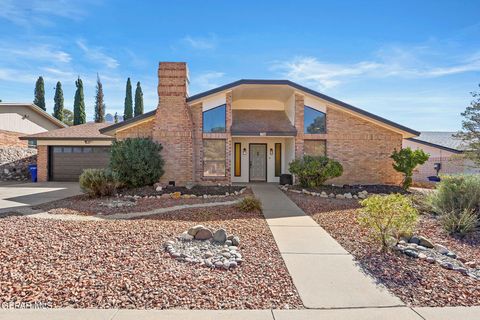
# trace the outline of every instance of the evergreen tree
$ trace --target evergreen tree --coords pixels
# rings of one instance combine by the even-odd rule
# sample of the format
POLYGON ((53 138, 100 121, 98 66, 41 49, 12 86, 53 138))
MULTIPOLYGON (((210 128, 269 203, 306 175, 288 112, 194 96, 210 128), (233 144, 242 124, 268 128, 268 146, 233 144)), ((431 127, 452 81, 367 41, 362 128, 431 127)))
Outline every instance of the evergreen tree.
POLYGON ((119 121, 118 114, 119 113, 115 112, 114 119, 114 123, 118 123, 119 121))
POLYGON ((140 82, 137 82, 137 84, 135 94, 135 101, 134 116, 137 116, 143 114, 144 112, 143 93, 141 87, 140 82))
POLYGON ((73 118, 74 120, 73 112, 68 109, 65 108, 63 111, 63 123, 64 123, 69 126, 72 126, 73 124, 73 118))
POLYGON ((100 123, 105 122, 105 107, 104 98, 103 87, 99 77, 97 73, 97 84, 96 88, 95 107, 95 122, 100 123))
POLYGON ((82 81, 79 77, 75 83, 77 88, 76 91, 74 101, 74 119, 73 124, 76 125, 82 124, 86 123, 85 104, 84 100, 83 83, 82 81))
POLYGON ((473 100, 463 113, 460 114, 465 118, 462 122, 462 131, 458 132, 455 136, 460 139, 464 141, 466 145, 465 155, 474 162, 478 165, 480 165, 480 91, 476 92, 471 93, 473 100))
POLYGON ((126 89, 126 93, 124 107, 124 120, 127 120, 133 117, 133 109, 132 92, 132 88, 130 78, 127 79, 126 89))
POLYGON ((42 76, 40 76, 37 80, 36 82, 34 94, 34 99, 33 103, 45 111, 46 111, 45 94, 44 84, 44 80, 42 76))
POLYGON ((54 111, 53 116, 57 119, 61 121, 65 120, 64 119, 64 100, 62 86, 60 81, 58 81, 56 85, 55 91, 54 102, 54 111))

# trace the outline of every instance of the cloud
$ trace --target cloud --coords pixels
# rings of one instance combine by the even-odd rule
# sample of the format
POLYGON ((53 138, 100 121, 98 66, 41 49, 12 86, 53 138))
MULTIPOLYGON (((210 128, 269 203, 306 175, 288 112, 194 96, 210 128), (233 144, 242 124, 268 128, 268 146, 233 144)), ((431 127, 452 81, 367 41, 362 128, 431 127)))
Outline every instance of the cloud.
POLYGON ((201 91, 207 90, 220 86, 218 82, 225 74, 222 72, 209 71, 209 72, 202 73, 197 75, 191 79, 191 86, 195 88, 196 90, 201 91))
POLYGON ((98 47, 89 47, 84 40, 77 40, 77 44, 80 49, 84 52, 86 57, 90 60, 104 65, 109 68, 113 69, 118 67, 119 65, 118 61, 115 58, 111 57, 104 53, 102 48, 98 47))
POLYGON ((391 48, 379 50, 375 55, 375 59, 360 61, 356 63, 345 64, 333 63, 319 60, 315 57, 296 57, 288 61, 278 61, 273 63, 272 70, 279 72, 284 77, 321 89, 328 89, 356 79, 373 78, 379 79, 388 77, 409 78, 434 78, 469 72, 480 71, 480 51, 468 56, 444 58, 424 47, 414 47, 409 50, 396 47, 391 48), (432 61, 437 61, 437 65, 432 65, 432 61))
POLYGON ((216 48, 218 41, 216 35, 212 34, 211 34, 207 37, 193 37, 188 35, 182 39, 182 42, 187 45, 193 48, 194 49, 203 50, 207 50, 216 48))
POLYGON ((0 47, 0 54, 3 58, 7 58, 7 56, 13 56, 16 60, 20 57, 25 58, 31 60, 44 60, 52 62, 69 63, 72 59, 71 55, 64 51, 55 49, 48 45, 34 45, 30 44, 29 46, 15 47, 8 47, 6 46, 0 47))

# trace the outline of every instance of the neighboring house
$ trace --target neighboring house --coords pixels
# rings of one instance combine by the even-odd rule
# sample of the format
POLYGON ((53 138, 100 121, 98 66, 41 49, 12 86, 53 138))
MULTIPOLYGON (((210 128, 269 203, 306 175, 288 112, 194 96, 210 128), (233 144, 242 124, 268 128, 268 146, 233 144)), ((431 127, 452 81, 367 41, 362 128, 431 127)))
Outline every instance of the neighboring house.
MULTIPOLYGON (((58 166, 65 167, 67 159, 57 157, 58 153, 75 153, 75 146, 79 154, 92 151, 94 146, 108 147, 112 140, 139 137, 151 138, 163 145, 162 155, 165 160, 165 172, 160 182, 181 185, 191 182, 202 184, 259 181, 278 182, 280 174, 288 173, 288 165, 291 161, 304 155, 326 155, 341 162, 344 168, 344 175, 329 182, 340 184, 391 184, 401 182, 401 175, 393 169, 390 155, 395 148, 401 148, 403 139, 414 137, 418 132, 287 80, 241 80, 188 97, 188 73, 186 63, 165 63, 159 65, 158 105, 157 109, 120 123, 94 129, 92 125, 79 126, 26 137, 23 139, 38 139, 38 172, 40 180, 56 180, 58 166)), ((86 159, 72 156, 73 161, 70 166, 75 166, 76 173, 90 166, 86 159)))
POLYGON ((17 146, 22 147, 27 146, 27 141, 20 140, 19 137, 28 134, 33 134, 66 127, 67 126, 34 104, 20 103, 0 103, 0 147, 11 146, 17 146))
POLYGON ((403 147, 409 147, 415 150, 420 148, 430 155, 429 160, 423 165, 419 166, 415 169, 413 179, 420 182, 427 182, 429 176, 435 176, 437 172, 436 168, 440 167, 439 174, 458 174, 465 173, 469 174, 476 173, 480 173, 480 168, 474 164, 471 160, 466 159, 463 155, 465 148, 463 141, 454 137, 456 132, 421 132, 418 137, 405 139, 403 143, 403 147))

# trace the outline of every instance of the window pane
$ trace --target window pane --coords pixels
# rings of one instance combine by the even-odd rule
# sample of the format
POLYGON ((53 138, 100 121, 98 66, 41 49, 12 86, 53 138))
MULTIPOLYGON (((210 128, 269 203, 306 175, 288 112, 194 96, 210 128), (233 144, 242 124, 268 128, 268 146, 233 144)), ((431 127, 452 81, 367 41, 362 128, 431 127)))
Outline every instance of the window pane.
POLYGON ((226 158, 226 144, 225 140, 204 140, 204 176, 225 176, 226 158))
POLYGON ((63 153, 72 153, 72 147, 63 147, 63 153))
POLYGON ((304 155, 317 156, 325 156, 326 154, 326 141, 324 140, 305 140, 304 143, 304 155))
POLYGON ((73 153, 82 153, 82 147, 74 147, 73 149, 73 153))
POLYGON ((235 143, 234 156, 234 176, 241 176, 241 143, 235 143))
POLYGON ((83 153, 92 153, 92 148, 90 147, 83 147, 83 153))
POLYGON ((208 133, 221 133, 226 132, 226 104, 221 106, 217 107, 204 112, 203 113, 203 132, 208 133))
POLYGON ((275 176, 277 177, 281 175, 281 143, 275 143, 275 176))
POLYGON ((54 147, 53 150, 54 153, 62 153, 62 148, 60 147, 54 147))
POLYGON ((309 107, 305 105, 304 112, 304 133, 309 134, 326 133, 325 113, 319 111, 309 107))

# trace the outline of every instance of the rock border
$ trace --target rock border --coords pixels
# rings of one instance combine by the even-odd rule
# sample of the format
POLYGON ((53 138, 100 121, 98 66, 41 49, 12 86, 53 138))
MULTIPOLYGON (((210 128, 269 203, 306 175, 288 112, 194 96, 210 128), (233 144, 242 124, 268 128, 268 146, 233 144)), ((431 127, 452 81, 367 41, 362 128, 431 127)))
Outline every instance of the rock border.
MULTIPOLYGON (((239 191, 231 192, 233 193, 226 192, 225 195, 213 195, 205 194, 201 196, 198 196, 194 194, 182 194, 181 192, 177 192, 167 193, 160 195, 142 196, 136 195, 130 196, 132 195, 124 195, 120 194, 116 196, 119 198, 139 200, 137 199, 158 199, 165 198, 178 199, 201 198, 205 199, 214 198, 224 198, 230 196, 236 196, 241 195, 245 192, 247 188, 245 187, 239 191)), ((161 187, 157 187, 156 191, 162 191, 161 187)))
POLYGON ((342 194, 336 194, 332 193, 328 194, 324 191, 320 192, 315 192, 309 191, 305 189, 299 190, 289 188, 289 185, 280 185, 279 187, 281 190, 300 194, 300 193, 312 196, 315 196, 325 198, 347 199, 364 199, 368 197, 368 191, 364 190, 352 195, 350 192, 342 194))

